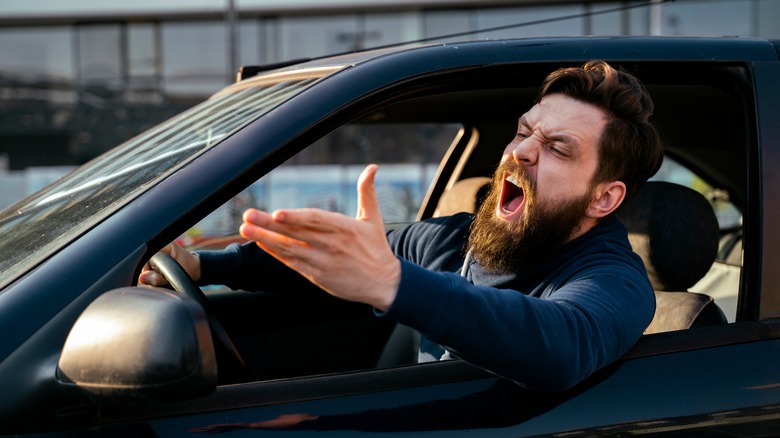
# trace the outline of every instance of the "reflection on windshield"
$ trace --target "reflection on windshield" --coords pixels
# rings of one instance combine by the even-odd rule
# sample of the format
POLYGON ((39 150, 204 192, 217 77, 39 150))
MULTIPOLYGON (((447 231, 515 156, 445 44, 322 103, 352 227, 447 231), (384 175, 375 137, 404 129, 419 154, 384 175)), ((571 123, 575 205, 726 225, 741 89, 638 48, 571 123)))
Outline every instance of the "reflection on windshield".
POLYGON ((87 230, 153 185, 243 126, 309 87, 321 77, 337 69, 330 69, 316 74, 272 75, 273 80, 261 77, 240 83, 217 94, 209 100, 134 138, 77 169, 62 179, 0 213, 0 287, 5 285, 87 230))
POLYGON ((87 189, 91 187, 98 186, 112 179, 118 178, 126 174, 133 172, 139 172, 152 166, 159 162, 165 161, 174 156, 186 153, 191 150, 198 150, 204 148, 208 148, 212 142, 222 138, 225 135, 219 135, 211 139, 190 144, 176 150, 166 152, 156 157, 150 158, 149 161, 132 164, 109 175, 88 180, 84 183, 71 189, 60 191, 45 198, 38 202, 35 206, 39 206, 87 189))

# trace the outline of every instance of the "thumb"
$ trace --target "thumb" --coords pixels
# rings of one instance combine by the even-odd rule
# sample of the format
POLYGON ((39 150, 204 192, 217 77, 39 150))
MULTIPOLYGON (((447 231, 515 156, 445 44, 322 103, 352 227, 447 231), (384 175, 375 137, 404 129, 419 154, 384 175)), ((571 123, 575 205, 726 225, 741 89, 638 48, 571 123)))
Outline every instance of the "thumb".
POLYGON ((375 177, 378 167, 374 164, 370 164, 364 169, 359 178, 357 189, 357 210, 356 219, 360 220, 377 221, 382 221, 375 190, 375 177))

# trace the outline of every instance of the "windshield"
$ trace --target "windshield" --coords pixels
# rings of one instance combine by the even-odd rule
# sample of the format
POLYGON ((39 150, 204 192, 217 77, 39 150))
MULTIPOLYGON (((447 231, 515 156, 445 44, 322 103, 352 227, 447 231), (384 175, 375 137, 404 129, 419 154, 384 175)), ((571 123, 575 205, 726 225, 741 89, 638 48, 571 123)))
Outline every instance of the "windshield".
POLYGON ((234 132, 310 86, 319 79, 338 70, 338 66, 269 74, 247 80, 229 87, 202 103, 100 156, 61 179, 0 213, 0 287, 5 285, 114 212, 148 188, 234 132))

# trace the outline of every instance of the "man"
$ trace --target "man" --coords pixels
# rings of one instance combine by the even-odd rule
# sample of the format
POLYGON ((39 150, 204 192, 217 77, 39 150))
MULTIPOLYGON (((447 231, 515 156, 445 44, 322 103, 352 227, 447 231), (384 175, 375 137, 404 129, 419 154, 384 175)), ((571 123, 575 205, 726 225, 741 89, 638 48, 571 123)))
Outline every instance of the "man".
MULTIPOLYGON (((662 151, 656 130, 649 121, 654 106, 639 80, 602 62, 589 62, 581 68, 561 69, 550 74, 543 84, 537 103, 519 119, 517 134, 505 150, 486 200, 475 216, 462 214, 419 222, 385 234, 374 190, 375 165, 367 166, 358 182, 358 211, 356 219, 316 209, 282 210, 271 213, 251 209, 245 212, 239 233, 255 243, 230 247, 223 251, 190 254, 175 245, 166 248, 196 280, 203 284, 216 283, 244 289, 283 290, 294 278, 283 274, 275 258, 308 281, 338 298, 372 305, 379 314, 416 329, 423 335, 422 356, 440 359, 454 355, 529 388, 555 390, 570 388, 593 372, 620 357, 635 343, 654 315, 654 294, 641 260, 630 248, 625 228, 611 215, 661 165, 662 151)), ((158 285, 165 282, 154 273, 144 270, 139 282, 158 285)))

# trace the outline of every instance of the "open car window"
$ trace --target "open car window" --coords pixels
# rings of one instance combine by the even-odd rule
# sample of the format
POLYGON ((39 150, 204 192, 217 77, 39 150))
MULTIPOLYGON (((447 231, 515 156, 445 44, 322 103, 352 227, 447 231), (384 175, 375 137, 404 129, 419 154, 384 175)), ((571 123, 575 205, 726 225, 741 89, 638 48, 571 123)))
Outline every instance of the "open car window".
MULTIPOLYGON (((230 244, 245 242, 238 234, 242 213, 250 207, 271 211, 276 209, 312 207, 354 216, 357 208, 356 182, 367 163, 379 164, 376 182, 377 197, 387 229, 414 221, 446 152, 462 130, 461 125, 449 123, 394 123, 390 124, 347 124, 316 141, 246 188, 181 235, 178 241, 190 250, 221 249, 230 244)), ((284 293, 235 291, 220 285, 203 286, 207 293, 211 307, 247 360, 252 363, 258 379, 265 380, 376 368, 383 346, 396 323, 386 318, 377 318, 370 307, 337 299, 325 294, 300 294, 294 284, 284 293)))
POLYGON ((318 208, 354 216, 357 208, 356 182, 366 164, 373 163, 380 165, 376 180, 377 195, 385 224, 390 227, 411 222, 415 219, 444 154, 461 129, 459 124, 356 124, 346 125, 323 137, 254 183, 185 232, 178 242, 191 248, 221 248, 227 243, 243 241, 237 234, 243 212, 249 207, 269 211, 285 208, 318 208))

